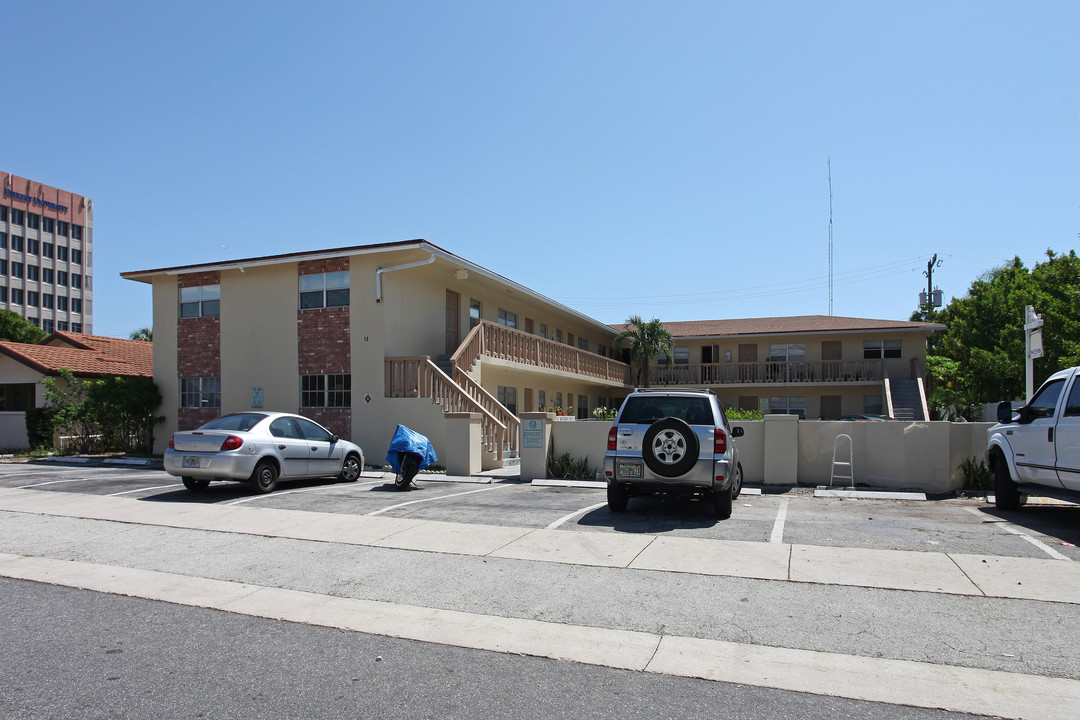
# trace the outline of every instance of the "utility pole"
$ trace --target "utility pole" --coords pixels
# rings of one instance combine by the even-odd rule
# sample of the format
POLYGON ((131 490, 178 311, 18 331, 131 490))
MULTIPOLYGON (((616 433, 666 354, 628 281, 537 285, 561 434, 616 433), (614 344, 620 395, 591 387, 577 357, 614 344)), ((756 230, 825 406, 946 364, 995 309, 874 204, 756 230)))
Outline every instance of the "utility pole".
POLYGON ((938 260, 936 252, 928 263, 924 276, 927 277, 927 291, 919 293, 919 305, 924 311, 926 315, 926 320, 930 322, 933 308, 942 306, 942 294, 941 290, 933 287, 933 282, 932 278, 934 269, 941 266, 942 262, 938 260))

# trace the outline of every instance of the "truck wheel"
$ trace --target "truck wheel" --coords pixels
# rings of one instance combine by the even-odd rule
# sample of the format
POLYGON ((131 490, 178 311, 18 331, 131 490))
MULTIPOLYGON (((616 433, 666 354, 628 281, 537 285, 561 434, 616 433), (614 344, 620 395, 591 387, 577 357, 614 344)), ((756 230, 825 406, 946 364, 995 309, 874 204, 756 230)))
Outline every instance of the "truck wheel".
POLYGON ((607 501, 610 511, 617 513, 625 511, 628 503, 628 492, 626 488, 616 483, 609 483, 607 486, 607 501))
POLYGON ((736 472, 732 480, 732 499, 737 499, 741 493, 743 482, 743 475, 741 463, 736 465, 736 472))
POLYGON ((653 472, 662 477, 672 478, 684 475, 695 465, 699 456, 699 444, 697 436, 691 426, 679 418, 669 417, 653 423, 645 433, 643 438, 642 453, 645 463, 653 472))
POLYGON ((1020 494, 1015 483, 1011 479, 1007 463, 1003 455, 995 453, 993 470, 995 485, 995 507, 1000 510, 1018 510, 1020 506, 1020 494))

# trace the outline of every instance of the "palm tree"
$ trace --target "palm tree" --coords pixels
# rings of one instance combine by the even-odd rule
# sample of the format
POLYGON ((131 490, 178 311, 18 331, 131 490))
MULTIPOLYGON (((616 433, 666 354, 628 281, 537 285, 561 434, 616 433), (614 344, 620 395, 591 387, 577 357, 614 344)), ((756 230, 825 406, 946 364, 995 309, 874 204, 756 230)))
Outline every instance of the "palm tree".
POLYGON ((149 327, 143 327, 131 333, 130 339, 135 340, 148 341, 152 342, 153 338, 153 330, 149 327))
POLYGON ((664 356, 666 365, 671 365, 674 340, 658 318, 645 322, 638 314, 627 318, 626 327, 615 337, 613 345, 615 349, 620 349, 624 343, 629 343, 630 365, 636 369, 639 385, 649 388, 650 370, 657 358, 664 356))

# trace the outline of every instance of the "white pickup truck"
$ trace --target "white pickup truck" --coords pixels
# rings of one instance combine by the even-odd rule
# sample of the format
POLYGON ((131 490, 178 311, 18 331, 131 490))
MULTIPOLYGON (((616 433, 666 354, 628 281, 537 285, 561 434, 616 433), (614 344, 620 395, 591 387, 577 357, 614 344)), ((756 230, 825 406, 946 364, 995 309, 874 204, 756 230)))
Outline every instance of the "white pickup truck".
POLYGON ((1028 404, 1014 410, 1009 402, 1000 403, 997 412, 998 424, 989 429, 986 460, 994 475, 997 509, 1015 510, 1020 507, 1022 495, 1030 494, 1080 501, 1080 366, 1054 373, 1039 389, 1028 404))

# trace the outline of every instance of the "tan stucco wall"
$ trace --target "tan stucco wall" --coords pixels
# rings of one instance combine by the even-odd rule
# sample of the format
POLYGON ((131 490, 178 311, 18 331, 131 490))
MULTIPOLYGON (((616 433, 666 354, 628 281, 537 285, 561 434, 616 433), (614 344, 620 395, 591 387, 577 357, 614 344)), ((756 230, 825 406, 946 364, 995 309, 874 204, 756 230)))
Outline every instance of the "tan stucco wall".
POLYGON ((179 294, 176 276, 166 275, 155 278, 152 288, 154 340, 153 344, 154 380, 163 398, 158 414, 164 416, 164 422, 154 428, 154 453, 163 453, 172 435, 178 428, 177 409, 179 405, 179 392, 177 344, 177 327, 179 311, 179 294))

